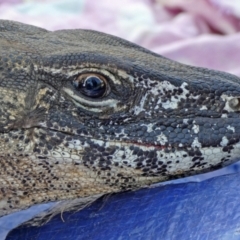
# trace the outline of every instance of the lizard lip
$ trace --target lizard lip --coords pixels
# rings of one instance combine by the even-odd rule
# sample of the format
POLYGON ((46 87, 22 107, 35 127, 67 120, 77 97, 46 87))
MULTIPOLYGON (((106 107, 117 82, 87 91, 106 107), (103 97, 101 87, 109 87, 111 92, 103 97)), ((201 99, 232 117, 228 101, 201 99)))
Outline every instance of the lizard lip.
POLYGON ((142 143, 138 142, 131 141, 127 142, 126 143, 135 145, 149 148, 152 147, 156 149, 163 150, 161 149, 166 149, 167 147, 168 146, 157 144, 152 143, 148 143, 140 142, 142 143))
POLYGON ((84 137, 87 139, 91 139, 97 141, 107 142, 111 142, 112 144, 117 143, 115 144, 127 145, 130 147, 131 145, 136 146, 148 148, 153 148, 159 150, 167 149, 167 148, 171 149, 173 147, 169 146, 163 145, 156 143, 143 142, 139 142, 136 140, 127 140, 129 141, 123 140, 110 140, 108 141, 104 139, 100 139, 94 138, 87 136, 85 136, 77 134, 70 133, 66 131, 60 131, 53 128, 47 128, 45 127, 43 128, 54 132, 60 132, 69 136, 74 137, 84 137))

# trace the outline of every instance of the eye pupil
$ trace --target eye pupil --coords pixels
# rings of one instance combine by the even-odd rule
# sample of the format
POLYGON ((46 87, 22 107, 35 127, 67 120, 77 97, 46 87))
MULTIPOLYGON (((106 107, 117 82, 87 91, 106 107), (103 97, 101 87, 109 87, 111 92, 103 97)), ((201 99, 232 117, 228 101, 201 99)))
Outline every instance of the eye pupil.
POLYGON ((75 88, 77 90, 87 97, 96 98, 102 97, 105 94, 107 86, 106 87, 106 82, 102 77, 95 75, 83 74, 85 75, 79 76, 74 82, 73 80, 73 85, 75 88))
POLYGON ((100 89, 102 86, 103 88, 102 84, 103 86, 102 80, 98 79, 100 78, 94 77, 90 77, 86 78, 86 79, 84 83, 86 89, 89 90, 96 91, 100 89))

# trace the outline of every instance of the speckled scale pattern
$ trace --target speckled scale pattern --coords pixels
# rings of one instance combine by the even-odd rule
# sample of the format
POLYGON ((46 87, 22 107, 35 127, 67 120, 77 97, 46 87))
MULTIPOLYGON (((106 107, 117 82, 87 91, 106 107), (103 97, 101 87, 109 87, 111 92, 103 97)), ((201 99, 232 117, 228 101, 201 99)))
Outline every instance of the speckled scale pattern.
POLYGON ((113 36, 88 30, 65 30, 53 32, 16 22, 1 20, 0 25, 0 202, 0 216, 26 208, 36 203, 80 198, 140 188, 158 182, 209 171, 233 163, 240 155, 240 124, 239 120, 240 110, 240 78, 226 73, 184 65, 165 58, 134 44, 113 36), (110 91, 103 97, 95 99, 84 96, 73 87, 72 81, 82 74, 99 74, 106 77, 110 91))

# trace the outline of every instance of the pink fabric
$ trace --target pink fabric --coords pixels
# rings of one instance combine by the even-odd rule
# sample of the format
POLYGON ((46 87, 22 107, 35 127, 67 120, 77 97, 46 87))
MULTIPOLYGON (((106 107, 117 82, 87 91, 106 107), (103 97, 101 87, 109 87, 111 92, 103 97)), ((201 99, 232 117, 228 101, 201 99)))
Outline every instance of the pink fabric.
POLYGON ((116 35, 141 45, 158 53, 175 60, 192 65, 206 67, 229 72, 240 76, 240 69, 238 65, 240 61, 240 3, 235 3, 238 1, 220 0, 124 0, 119 1, 105 0, 97 1, 85 0, 76 0, 62 1, 56 0, 42 1, 0 0, 0 14, 1 18, 14 20, 23 22, 54 30, 68 28, 85 28, 92 29, 116 35))

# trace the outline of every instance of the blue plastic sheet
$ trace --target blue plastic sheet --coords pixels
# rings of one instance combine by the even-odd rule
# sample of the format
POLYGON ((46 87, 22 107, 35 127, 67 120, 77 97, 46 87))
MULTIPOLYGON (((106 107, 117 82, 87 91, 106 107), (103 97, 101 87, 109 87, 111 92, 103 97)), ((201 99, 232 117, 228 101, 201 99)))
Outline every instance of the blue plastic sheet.
POLYGON ((161 186, 154 188, 143 189, 138 191, 121 193, 110 196, 107 200, 103 199, 98 200, 89 207, 76 213, 64 213, 53 218, 50 222, 43 226, 39 227, 20 227, 14 230, 8 235, 7 240, 28 240, 32 239, 43 240, 75 240, 90 239, 95 240, 118 239, 122 240, 129 239, 171 239, 185 240, 189 239, 200 240, 212 240, 216 239, 227 240, 233 240, 240 239, 240 173, 225 176, 221 176, 200 182, 192 182, 161 186))

